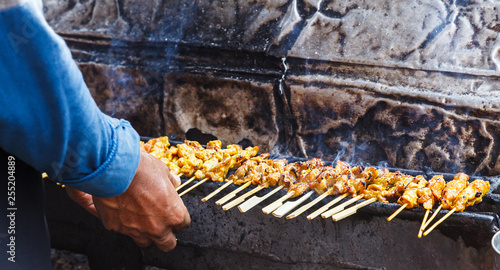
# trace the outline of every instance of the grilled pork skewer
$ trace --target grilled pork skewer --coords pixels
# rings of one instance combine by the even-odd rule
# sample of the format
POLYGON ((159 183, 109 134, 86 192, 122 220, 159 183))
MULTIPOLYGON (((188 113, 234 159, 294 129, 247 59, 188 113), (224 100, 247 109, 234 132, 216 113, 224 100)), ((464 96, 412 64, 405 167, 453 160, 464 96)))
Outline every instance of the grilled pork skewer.
POLYGON ((271 186, 277 186, 281 173, 284 169, 286 162, 285 158, 280 160, 265 160, 257 165, 250 168, 247 174, 244 178, 244 180, 252 183, 257 186, 252 190, 235 199, 229 203, 223 206, 223 210, 227 210, 241 203, 248 197, 259 191, 264 188, 271 186))
POLYGON ((419 196, 418 203, 421 204, 426 211, 418 234, 418 238, 421 238, 423 232, 428 225, 427 220, 428 214, 429 216, 430 211, 439 199, 441 197, 442 191, 446 184, 445 179, 444 181, 443 175, 434 175, 428 182, 426 187, 421 189, 417 191, 419 196))
POLYGON ((431 222, 437 215, 442 208, 446 209, 450 209, 449 203, 454 201, 456 197, 468 184, 468 175, 461 173, 455 175, 453 180, 445 184, 440 194, 436 194, 438 190, 432 192, 434 195, 438 195, 440 204, 433 214, 429 219, 424 226, 424 228, 428 226, 431 222))
POLYGON ((328 218, 339 212, 344 211, 345 207, 346 207, 363 198, 370 199, 377 196, 381 201, 386 201, 385 198, 381 197, 380 191, 384 190, 389 185, 394 182, 392 173, 389 173, 387 169, 377 169, 373 167, 368 167, 361 171, 361 167, 358 166, 353 168, 348 168, 349 173, 334 185, 339 193, 347 192, 353 195, 353 198, 321 214, 322 218, 328 218))
MULTIPOLYGON (((431 231, 441 223, 452 214, 455 212, 463 212, 467 206, 471 206, 482 201, 483 196, 489 191, 490 185, 488 181, 484 181, 479 179, 476 179, 467 185, 455 198, 454 202, 450 204, 448 199, 446 207, 452 207, 451 211, 450 211, 444 216, 430 227, 428 230, 423 233, 424 236, 428 235, 431 231)), ((462 175, 459 175, 460 178, 466 178, 462 175)))
MULTIPOLYGON (((213 181, 223 181, 229 170, 241 165, 240 164, 258 153, 258 147, 249 147, 243 151, 239 145, 228 145, 226 149, 221 149, 221 143, 218 141, 210 141, 207 145, 207 150, 200 147, 197 148, 195 154, 189 156, 192 160, 198 158, 202 160, 201 170, 199 166, 194 174, 198 179, 205 178, 189 190, 193 189, 209 179, 213 181)), ((188 191, 182 193, 183 195, 188 191)), ((209 199, 208 197, 205 201, 209 199)))
MULTIPOLYGON (((249 154, 243 153, 236 157, 236 161, 239 165, 237 168, 235 173, 229 176, 226 183, 202 199, 202 202, 205 202, 222 191, 224 189, 234 183, 240 185, 243 183, 239 178, 243 179, 252 164, 257 164, 268 158, 270 154, 263 154, 256 157, 252 157, 253 153, 249 152, 247 153, 249 154)), ((217 202, 215 203, 218 205, 225 203, 228 200, 234 197, 237 193, 230 193, 225 197, 217 202)), ((257 152, 258 148, 255 147, 251 149, 248 148, 243 151, 249 150, 257 152)))
POLYGON ((286 165, 283 172, 280 177, 278 184, 287 187, 288 193, 272 203, 268 205, 262 209, 263 213, 267 214, 271 213, 276 210, 283 205, 283 202, 290 198, 296 197, 302 194, 309 189, 309 185, 316 179, 320 172, 320 168, 324 166, 324 162, 322 160, 315 158, 304 162, 300 162, 290 163, 286 165))
MULTIPOLYGON (((456 211, 455 202, 456 197, 460 190, 460 185, 467 186, 468 176, 464 174, 457 174, 439 196, 440 205, 431 218, 426 223, 426 218, 437 198, 436 193, 441 193, 438 188, 434 191, 429 184, 425 187, 411 188, 406 192, 414 194, 405 196, 405 189, 408 185, 402 180, 396 180, 401 177, 396 173, 392 176, 387 175, 385 180, 381 177, 373 179, 368 176, 360 176, 353 167, 351 173, 335 182, 337 189, 335 190, 321 182, 318 172, 324 171, 323 164, 312 166, 313 160, 317 163, 323 163, 319 159, 312 159, 307 167, 301 167, 305 162, 289 166, 298 168, 288 171, 288 178, 284 173, 279 181, 289 191, 288 196, 280 200, 282 204, 286 199, 299 196, 308 190, 315 190, 319 195, 326 192, 330 195, 343 194, 363 195, 366 201, 343 211, 355 212, 361 205, 366 205, 374 199, 385 202, 392 198, 396 198, 400 201, 409 196, 413 199, 418 198, 416 204, 412 201, 403 204, 414 206, 421 204, 427 210, 421 228, 424 229, 432 220, 440 208, 456 211), (295 173, 295 179, 290 177, 290 173, 295 173), (366 186, 370 181, 370 185, 366 186)), ((140 145, 142 149, 156 156, 166 163, 173 173, 181 173, 185 176, 195 175, 199 179, 206 177, 214 181, 223 181, 228 170, 241 167, 244 159, 239 163, 233 155, 242 151, 240 146, 230 146, 222 150, 220 141, 210 142, 205 150, 198 142, 187 141, 183 144, 175 146, 170 146, 167 137, 161 137, 140 145)), ((254 207, 262 197, 256 197, 254 207)), ((308 208, 304 207, 299 208, 302 212, 308 208)), ((399 173, 403 178, 411 177, 399 173)), ((231 185, 229 181, 224 187, 231 185)), ((305 206, 312 206, 311 203, 305 206)), ((490 188, 486 187, 486 192, 490 188)))
POLYGON ((388 216, 387 220, 390 221, 405 208, 409 209, 418 206, 418 189, 425 187, 427 184, 427 182, 423 176, 419 175, 418 175, 408 184, 402 196, 400 197, 399 198, 397 202, 401 204, 401 207, 389 217, 388 216))
MULTIPOLYGON (((350 173, 349 169, 347 164, 341 161, 338 161, 335 167, 326 166, 324 170, 319 177, 318 181, 310 185, 317 193, 321 195, 314 200, 295 211, 291 214, 287 216, 287 220, 288 219, 294 218, 313 206, 324 198, 329 195, 335 195, 339 194, 338 190, 334 186, 338 181, 342 179, 342 175, 346 173, 350 173)), ((311 219, 322 213, 315 214, 316 212, 307 217, 311 219)), ((324 212, 333 204, 331 204, 324 208, 324 212)))

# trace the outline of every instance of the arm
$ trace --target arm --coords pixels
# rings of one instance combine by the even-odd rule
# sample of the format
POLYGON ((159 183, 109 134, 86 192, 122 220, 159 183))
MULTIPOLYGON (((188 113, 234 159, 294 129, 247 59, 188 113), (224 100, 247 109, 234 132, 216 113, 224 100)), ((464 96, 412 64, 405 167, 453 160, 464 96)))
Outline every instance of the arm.
POLYGON ((190 223, 189 214, 174 189, 179 179, 171 174, 165 164, 147 154, 141 154, 139 148, 139 136, 128 122, 106 116, 97 108, 69 51, 63 40, 53 32, 44 19, 40 7, 32 0, 0 11, 0 35, 8 38, 0 44, 0 117, 0 147, 15 155, 38 170, 47 172, 50 177, 65 184, 71 197, 88 210, 100 217, 107 228, 129 235, 141 246, 155 241, 162 250, 172 249, 175 245, 172 229, 182 229, 190 223))

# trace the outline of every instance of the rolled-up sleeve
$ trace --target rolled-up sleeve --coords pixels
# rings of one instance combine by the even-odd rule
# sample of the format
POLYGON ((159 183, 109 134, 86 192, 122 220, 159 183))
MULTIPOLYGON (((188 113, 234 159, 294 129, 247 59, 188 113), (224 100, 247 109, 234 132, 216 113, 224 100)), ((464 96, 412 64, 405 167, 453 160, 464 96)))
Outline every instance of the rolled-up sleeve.
POLYGON ((21 159, 38 170, 47 172, 49 177, 66 185, 99 197, 110 197, 118 195, 126 190, 136 172, 140 160, 139 136, 128 122, 110 117, 101 112, 92 98, 80 72, 65 43, 50 27, 44 19, 39 2, 28 1, 0 11, 0 36, 4 37, 0 45, 0 147, 21 159))

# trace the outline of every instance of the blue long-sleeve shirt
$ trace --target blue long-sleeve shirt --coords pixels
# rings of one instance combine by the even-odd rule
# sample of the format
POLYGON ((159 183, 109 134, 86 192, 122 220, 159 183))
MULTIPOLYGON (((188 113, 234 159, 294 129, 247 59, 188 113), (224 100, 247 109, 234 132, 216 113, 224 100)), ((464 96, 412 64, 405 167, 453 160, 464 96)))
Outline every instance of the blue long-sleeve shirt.
POLYGON ((66 185, 99 197, 112 197, 124 192, 132 180, 138 166, 140 157, 139 136, 127 121, 112 118, 102 113, 92 98, 80 72, 75 63, 65 42, 52 30, 43 17, 41 2, 33 0, 8 0, 0 5, 0 147, 37 169, 48 173, 49 177, 66 185))

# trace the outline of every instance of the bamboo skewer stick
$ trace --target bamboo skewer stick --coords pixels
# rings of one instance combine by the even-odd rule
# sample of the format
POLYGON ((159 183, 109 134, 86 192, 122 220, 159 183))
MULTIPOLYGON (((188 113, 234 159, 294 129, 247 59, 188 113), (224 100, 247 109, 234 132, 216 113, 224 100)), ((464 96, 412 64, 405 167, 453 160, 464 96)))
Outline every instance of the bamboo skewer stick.
POLYGON ((357 195, 357 196, 335 207, 325 212, 321 215, 323 218, 327 218, 343 210, 344 210, 345 207, 355 202, 363 197, 362 195, 357 195))
POLYGON ((311 220, 328 210, 330 207, 343 199, 349 195, 346 193, 345 193, 336 198, 322 207, 315 211, 309 215, 307 217, 308 220, 311 220))
POLYGON ((244 213, 252 208, 269 197, 283 188, 282 186, 278 186, 270 192, 264 196, 260 197, 256 196, 254 196, 247 201, 238 206, 238 208, 240 211, 240 212, 244 213))
POLYGON ((420 229, 419 228, 418 238, 421 238, 422 236, 423 231, 424 231, 426 226, 424 225, 428 225, 426 223, 428 215, 430 211, 430 209, 427 209, 423 219, 422 222, 420 229))
POLYGON ((205 202, 214 196, 227 187, 234 182, 231 180, 225 183, 225 184, 214 191, 205 197, 200 201, 205 202))
POLYGON ((333 220, 336 221, 340 220, 353 214, 356 213, 357 209, 359 209, 376 201, 376 198, 372 198, 370 199, 365 201, 359 204, 357 204, 334 215, 332 217, 333 220))
POLYGON ((246 188, 252 183, 250 182, 248 182, 242 185, 238 188, 225 196, 217 201, 216 200, 216 205, 221 205, 228 201, 234 197, 236 196, 236 194, 240 192, 246 188))
POLYGON ((267 186, 261 185, 258 186, 244 194, 230 202, 226 204, 222 207, 224 211, 228 210, 237 205, 243 202, 248 197, 254 194, 262 189, 266 187, 267 186))
POLYGON ((178 191, 185 186, 190 183, 196 178, 194 176, 192 177, 188 180, 183 183, 176 188, 176 191, 178 191))
POLYGON ((424 226, 424 230, 437 215, 441 209, 442 207, 442 205, 439 205, 439 206, 430 218, 429 218, 424 226))
POLYGON ((338 221, 356 213, 357 209, 355 208, 349 208, 349 209, 339 212, 332 216, 332 220, 334 221, 338 221))
POLYGON ((345 211, 346 211, 353 208, 358 209, 359 209, 368 205, 376 201, 376 198, 371 198, 361 203, 357 204, 353 206, 348 209, 344 210, 345 211))
POLYGON ((319 196, 315 199, 307 204, 301 207, 286 217, 286 219, 291 219, 296 217, 303 213, 305 211, 313 206, 323 199, 328 196, 331 190, 329 190, 319 196))
POLYGON ((268 205, 262 209, 263 213, 268 214, 272 212, 284 204, 282 203, 289 198, 294 195, 295 192, 293 191, 289 191, 288 193, 280 198, 274 202, 268 205))
POLYGON ((299 205, 310 197, 314 192, 315 191, 310 191, 304 195, 299 199, 298 199, 295 201, 291 202, 287 202, 272 213, 275 217, 281 218, 282 217, 287 213, 299 205))
POLYGON ((439 220, 434 223, 428 230, 423 233, 423 236, 427 236, 433 229, 441 223, 452 214, 456 211, 456 208, 454 208, 450 211, 444 216, 439 220))
POLYGON ((387 218, 387 221, 390 221, 402 211, 408 204, 409 203, 404 203, 406 204, 401 205, 401 207, 395 211, 392 215, 387 218))
POLYGON ((179 197, 183 196, 183 195, 200 185, 209 180, 210 179, 206 178, 202 180, 197 183, 184 191, 180 194, 179 193, 179 197))

